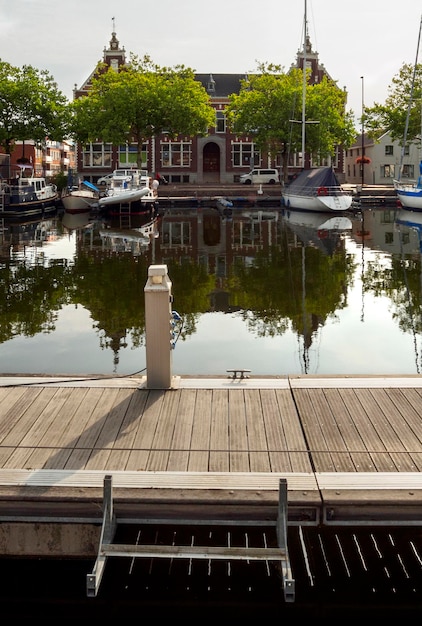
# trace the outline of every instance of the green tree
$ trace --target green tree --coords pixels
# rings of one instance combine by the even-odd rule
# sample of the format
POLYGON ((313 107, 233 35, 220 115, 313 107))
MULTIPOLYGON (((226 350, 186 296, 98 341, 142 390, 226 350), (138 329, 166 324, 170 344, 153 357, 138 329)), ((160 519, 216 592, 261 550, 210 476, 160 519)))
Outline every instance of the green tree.
POLYGON ((31 139, 40 144, 48 137, 53 140, 60 141, 66 136, 69 117, 69 101, 59 90, 54 78, 45 70, 39 70, 29 65, 19 68, 0 60, 0 144, 7 154, 11 154, 14 148, 14 142, 31 139))
POLYGON ((206 134, 208 127, 215 124, 215 113, 207 93, 201 84, 195 80, 193 70, 180 66, 169 68, 155 65, 147 55, 141 59, 131 53, 130 63, 118 72, 101 63, 97 68, 96 77, 92 81, 92 87, 87 95, 74 101, 72 107, 74 114, 72 129, 75 140, 83 143, 99 139, 116 145, 128 142, 137 142, 138 162, 141 163, 142 144, 146 140, 165 131, 171 139, 180 134, 189 135, 206 134))
MULTIPOLYGON (((286 73, 281 72, 279 66, 270 64, 259 66, 257 74, 251 75, 241 83, 240 94, 231 94, 226 112, 230 128, 238 135, 252 135, 255 144, 262 150, 274 156, 280 152, 282 156, 284 179, 286 180, 289 154, 301 151, 302 135, 303 74, 301 69, 294 69, 286 73)), ((352 113, 345 113, 346 93, 325 77, 318 85, 306 85, 306 119, 317 120, 318 124, 306 124, 305 143, 306 151, 318 162, 329 155, 334 155, 336 145, 341 144, 347 146, 351 144, 355 137, 352 113)))
POLYGON ((373 107, 364 108, 364 122, 368 133, 372 138, 376 138, 389 131, 393 140, 403 140, 404 136, 407 115, 409 111, 409 122, 406 139, 408 143, 415 142, 420 142, 421 128, 422 93, 422 64, 417 64, 415 68, 410 64, 403 64, 397 75, 393 77, 392 81, 388 88, 388 94, 384 104, 374 103, 373 107))

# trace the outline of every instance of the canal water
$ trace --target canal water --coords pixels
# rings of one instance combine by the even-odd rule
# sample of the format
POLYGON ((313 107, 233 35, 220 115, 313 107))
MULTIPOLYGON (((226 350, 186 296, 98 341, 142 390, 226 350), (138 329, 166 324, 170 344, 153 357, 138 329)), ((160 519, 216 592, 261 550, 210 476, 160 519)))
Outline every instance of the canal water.
MULTIPOLYGON (((294 602, 285 602, 279 567, 276 562, 256 561, 215 561, 183 559, 108 558, 97 596, 88 598, 86 591, 86 577, 92 572, 93 560, 40 560, 0 559, 2 617, 14 623, 36 617, 61 623, 69 624, 82 617, 124 623, 129 619, 200 619, 246 620, 299 618, 318 619, 388 619, 420 618, 422 614, 421 538, 419 530, 408 528, 315 528, 290 527, 288 542, 295 593, 294 602)), ((217 545, 245 545, 245 541, 265 541, 274 546, 275 530, 263 527, 219 529, 183 527, 165 529, 155 526, 146 532, 156 544, 167 544, 172 537, 177 545, 208 545, 205 541, 211 534, 216 535, 217 545)), ((117 542, 136 543, 136 538, 125 533, 115 537, 117 542)), ((141 534, 146 530, 135 527, 131 534, 141 534)))
POLYGON ((174 330, 172 360, 173 375, 226 375, 229 368, 251 369, 251 377, 306 374, 326 375, 419 374, 421 370, 421 248, 422 214, 393 209, 370 207, 333 219, 333 215, 286 211, 278 207, 221 209, 216 207, 162 209, 152 232, 145 233, 144 223, 137 216, 107 219, 94 214, 69 215, 60 213, 20 222, 3 220, 0 235, 0 362, 3 373, 128 375, 146 370, 144 289, 150 264, 166 264, 172 285, 173 305, 179 319, 174 330))

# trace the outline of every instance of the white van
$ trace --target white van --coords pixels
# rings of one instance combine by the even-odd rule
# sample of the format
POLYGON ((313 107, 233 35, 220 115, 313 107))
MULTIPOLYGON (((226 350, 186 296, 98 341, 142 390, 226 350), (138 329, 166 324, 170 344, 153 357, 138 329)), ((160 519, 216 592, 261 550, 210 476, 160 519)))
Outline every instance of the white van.
POLYGON ((240 175, 240 182, 244 184, 266 184, 264 183, 273 184, 280 182, 278 170, 274 169, 255 168, 248 173, 240 175))

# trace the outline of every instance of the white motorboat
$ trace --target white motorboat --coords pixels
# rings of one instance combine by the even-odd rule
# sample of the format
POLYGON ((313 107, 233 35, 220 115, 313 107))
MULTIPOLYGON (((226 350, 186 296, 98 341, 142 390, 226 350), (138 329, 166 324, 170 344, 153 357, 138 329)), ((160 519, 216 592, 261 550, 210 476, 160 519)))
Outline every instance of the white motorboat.
POLYGON ((107 213, 118 215, 125 213, 144 213, 153 209, 158 201, 157 191, 150 186, 150 179, 146 171, 142 170, 115 170, 110 181, 110 186, 107 190, 104 196, 99 198, 98 202, 99 208, 107 211, 107 213))
MULTIPOLYGON (((123 189, 120 193, 116 193, 99 198, 98 203, 100 207, 114 206, 112 205, 118 206, 122 203, 130 203, 136 200, 139 200, 144 197, 150 195, 151 190, 148 186, 143 188, 135 189, 123 189)), ((154 195, 154 201, 156 198, 154 195)))

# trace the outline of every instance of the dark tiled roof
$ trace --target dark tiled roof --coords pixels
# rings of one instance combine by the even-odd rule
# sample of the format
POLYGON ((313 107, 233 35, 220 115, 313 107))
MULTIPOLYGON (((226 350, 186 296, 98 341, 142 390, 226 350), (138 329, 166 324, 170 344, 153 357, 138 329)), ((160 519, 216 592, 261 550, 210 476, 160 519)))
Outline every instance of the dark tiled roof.
POLYGON ((195 74, 195 78, 203 85, 211 97, 227 97, 234 93, 239 93, 241 85, 241 80, 246 79, 246 74, 210 74, 195 74), (213 85, 214 89, 212 91, 209 87, 213 85))

